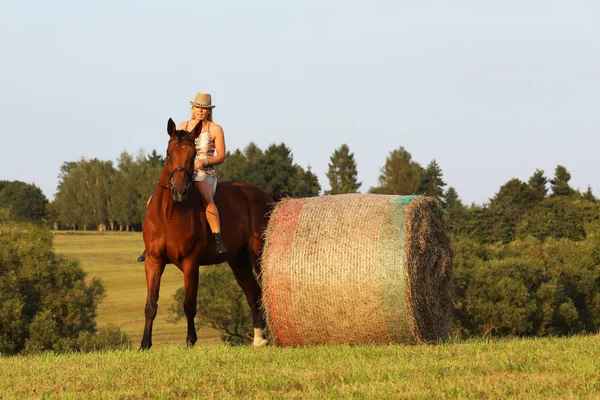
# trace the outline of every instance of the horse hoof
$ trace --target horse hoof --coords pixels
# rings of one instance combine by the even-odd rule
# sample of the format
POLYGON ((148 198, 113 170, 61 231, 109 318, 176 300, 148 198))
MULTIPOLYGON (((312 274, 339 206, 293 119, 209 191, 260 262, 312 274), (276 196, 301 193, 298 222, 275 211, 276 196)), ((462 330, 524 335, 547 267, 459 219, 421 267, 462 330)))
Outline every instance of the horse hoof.
POLYGON ((149 350, 151 348, 152 344, 151 342, 142 342, 138 351, 142 351, 149 350))

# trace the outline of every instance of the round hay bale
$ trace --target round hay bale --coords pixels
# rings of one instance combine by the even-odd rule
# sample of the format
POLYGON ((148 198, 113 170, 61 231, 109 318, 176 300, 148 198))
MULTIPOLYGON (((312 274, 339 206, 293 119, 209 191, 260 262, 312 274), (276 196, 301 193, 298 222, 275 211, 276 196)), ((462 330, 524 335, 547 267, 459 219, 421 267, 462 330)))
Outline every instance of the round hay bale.
POLYGON ((271 216, 266 233, 261 274, 264 306, 269 332, 273 343, 283 346, 313 345, 326 343, 343 344, 433 343, 447 337, 452 307, 452 253, 447 233, 446 214, 436 199, 428 197, 361 194, 348 194, 296 199, 285 199, 278 203, 271 216))

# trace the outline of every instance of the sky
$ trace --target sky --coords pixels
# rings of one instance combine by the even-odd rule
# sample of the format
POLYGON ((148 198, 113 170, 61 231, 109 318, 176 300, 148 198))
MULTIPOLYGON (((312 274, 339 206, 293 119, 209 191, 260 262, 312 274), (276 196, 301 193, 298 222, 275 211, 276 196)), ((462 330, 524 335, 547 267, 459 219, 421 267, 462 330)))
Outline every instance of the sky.
POLYGON ((329 188, 326 171, 334 150, 346 143, 356 159, 361 193, 378 184, 379 173, 391 151, 403 147, 424 167, 435 159, 443 171, 445 183, 455 188, 463 202, 484 204, 512 177, 526 181, 539 168, 551 179, 557 165, 564 165, 572 175, 571 186, 585 191, 590 184, 595 195, 600 196, 600 4, 597 0, 457 1, 258 1, 4 1, 0 2, 0 133, 4 149, 0 157, 0 180, 18 180, 38 185, 50 200, 54 199, 61 163, 82 159, 116 160, 122 152, 164 152, 167 144, 166 121, 172 117, 177 123, 190 117, 189 103, 197 92, 212 93, 215 121, 223 127, 228 150, 242 149, 252 142, 264 149, 273 143, 285 143, 292 151, 295 162, 317 174, 323 191, 329 188))

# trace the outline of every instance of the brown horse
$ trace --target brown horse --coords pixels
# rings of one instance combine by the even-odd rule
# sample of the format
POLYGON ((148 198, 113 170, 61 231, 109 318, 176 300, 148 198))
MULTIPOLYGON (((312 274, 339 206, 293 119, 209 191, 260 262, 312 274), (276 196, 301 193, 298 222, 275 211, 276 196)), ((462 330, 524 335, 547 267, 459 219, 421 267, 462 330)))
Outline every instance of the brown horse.
POLYGON ((257 187, 249 184, 230 182, 219 183, 214 198, 221 217, 221 230, 228 254, 218 255, 215 248, 215 240, 206 221, 205 210, 199 194, 192 184, 195 149, 194 140, 200 133, 200 123, 190 132, 176 129, 175 124, 170 118, 166 127, 169 137, 166 160, 159 182, 149 203, 144 222, 143 233, 146 250, 145 269, 147 284, 147 300, 145 308, 145 327, 140 349, 149 349, 152 344, 152 325, 157 312, 160 282, 166 264, 173 263, 183 272, 185 289, 184 310, 187 321, 187 346, 193 346, 197 340, 194 322, 195 316, 200 265, 210 265, 227 261, 252 310, 254 326, 254 346, 262 346, 268 344, 263 335, 265 326, 264 315, 261 303, 261 290, 253 272, 260 273, 260 255, 264 244, 262 238, 274 200, 268 193, 257 187))

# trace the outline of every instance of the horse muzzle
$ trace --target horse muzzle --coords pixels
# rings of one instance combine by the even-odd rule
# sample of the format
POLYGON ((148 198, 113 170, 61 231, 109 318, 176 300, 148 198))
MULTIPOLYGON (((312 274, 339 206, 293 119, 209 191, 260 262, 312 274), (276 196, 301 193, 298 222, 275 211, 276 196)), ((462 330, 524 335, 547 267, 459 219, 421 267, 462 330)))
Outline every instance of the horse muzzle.
POLYGON ((171 195, 174 201, 178 202, 182 202, 186 199, 189 192, 189 186, 184 186, 182 190, 178 190, 174 186, 171 190, 171 195))

